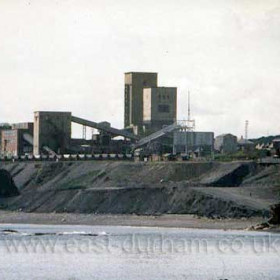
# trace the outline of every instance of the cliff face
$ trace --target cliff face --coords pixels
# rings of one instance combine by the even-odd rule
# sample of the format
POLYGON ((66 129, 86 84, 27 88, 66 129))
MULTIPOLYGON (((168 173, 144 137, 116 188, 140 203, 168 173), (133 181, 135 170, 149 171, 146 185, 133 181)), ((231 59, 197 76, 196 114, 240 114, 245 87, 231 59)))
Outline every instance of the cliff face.
POLYGON ((183 213, 211 216, 231 217, 268 216, 270 206, 277 202, 277 185, 271 178, 277 177, 277 170, 269 170, 259 167, 251 162, 221 163, 198 163, 180 162, 141 163, 114 161, 77 161, 75 162, 26 162, 2 164, 0 168, 7 170, 12 176, 15 184, 21 193, 18 197, 0 199, 0 203, 4 209, 34 212, 64 212, 87 213, 136 214, 157 214, 168 213, 185 214, 183 213))
POLYGON ((15 185, 12 177, 8 171, 4 169, 0 169, 0 197, 10 197, 19 195, 19 192, 16 186, 15 185))

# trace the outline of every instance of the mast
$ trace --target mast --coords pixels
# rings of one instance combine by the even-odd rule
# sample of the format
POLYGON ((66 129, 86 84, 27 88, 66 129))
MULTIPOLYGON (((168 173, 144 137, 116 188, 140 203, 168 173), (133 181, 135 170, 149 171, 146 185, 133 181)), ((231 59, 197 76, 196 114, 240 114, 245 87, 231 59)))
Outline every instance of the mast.
POLYGON ((188 89, 188 123, 190 123, 191 119, 190 103, 190 92, 188 89))

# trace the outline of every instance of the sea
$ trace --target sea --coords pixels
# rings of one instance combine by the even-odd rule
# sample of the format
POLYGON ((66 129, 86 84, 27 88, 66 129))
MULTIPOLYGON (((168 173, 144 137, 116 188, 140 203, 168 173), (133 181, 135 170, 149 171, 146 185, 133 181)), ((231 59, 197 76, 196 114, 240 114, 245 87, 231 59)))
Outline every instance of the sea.
POLYGON ((0 224, 0 279, 11 280, 25 279, 32 280, 46 279, 51 280, 74 280, 79 279, 118 280, 147 280, 182 279, 195 280, 251 280, 280 279, 280 233, 227 230, 217 230, 166 228, 140 227, 108 226, 50 225, 5 224, 0 224))

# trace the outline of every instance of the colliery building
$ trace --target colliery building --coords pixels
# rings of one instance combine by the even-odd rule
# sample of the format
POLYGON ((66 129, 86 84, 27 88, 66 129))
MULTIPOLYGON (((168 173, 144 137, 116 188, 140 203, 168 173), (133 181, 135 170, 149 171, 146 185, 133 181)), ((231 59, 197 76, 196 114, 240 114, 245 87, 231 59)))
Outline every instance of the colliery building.
POLYGON ((235 153, 237 150, 237 137, 233 135, 228 133, 229 134, 224 134, 220 135, 215 138, 215 142, 214 144, 215 150, 221 153, 226 154, 235 153))
POLYGON ((174 131, 173 148, 173 152, 174 154, 181 153, 191 154, 193 153, 199 156, 210 154, 213 151, 214 147, 214 133, 212 132, 206 132, 186 131, 176 131, 175 133, 174 131))
POLYGON ((170 125, 176 121, 177 111, 177 88, 171 87, 158 87, 158 73, 134 72, 130 72, 125 74, 125 102, 124 106, 125 110, 124 115, 124 127, 131 129, 137 135, 141 135, 161 129, 165 125, 170 125))
POLYGON ((172 149, 175 153, 190 152, 199 152, 200 156, 203 152, 213 151, 213 140, 214 136, 212 132, 200 132, 186 131, 177 121, 177 87, 158 87, 158 73, 130 72, 125 74, 124 129, 113 128, 109 122, 104 121, 99 123, 73 116, 71 112, 38 111, 34 112, 34 123, 24 123, 12 125, 5 125, 0 126, 0 147, 1 155, 7 156, 44 155, 75 154, 80 153, 84 154, 121 153, 132 153, 137 149, 147 150, 151 153, 172 153, 172 149), (72 139, 71 131, 72 123, 80 124, 84 135, 79 139, 72 139), (98 134, 92 134, 91 140, 86 138, 86 126, 98 130, 98 134))
POLYGON ((42 111, 34 113, 34 142, 33 155, 39 155, 42 151, 42 149, 50 149, 56 153, 62 154, 67 152, 70 148, 71 134, 71 112, 53 112, 42 111))
POLYGON ((164 125, 170 125, 176 122, 177 110, 177 88, 173 87, 159 87, 155 88, 143 88, 143 126, 146 133, 151 133, 161 129, 164 125))
POLYGON ((0 123, 0 154, 2 154, 2 131, 6 130, 11 129, 11 125, 7 123, 0 123))
POLYGON ((33 149, 32 141, 33 129, 33 123, 19 123, 17 124, 13 124, 9 127, 0 130, 1 136, 1 155, 6 156, 18 156, 32 153, 33 149))
POLYGON ((158 75, 157 73, 137 72, 129 72, 125 74, 125 92, 124 96, 125 100, 124 109, 125 109, 124 116, 124 127, 133 129, 135 134, 139 134, 141 129, 143 125, 143 89, 151 87, 157 87, 158 75))

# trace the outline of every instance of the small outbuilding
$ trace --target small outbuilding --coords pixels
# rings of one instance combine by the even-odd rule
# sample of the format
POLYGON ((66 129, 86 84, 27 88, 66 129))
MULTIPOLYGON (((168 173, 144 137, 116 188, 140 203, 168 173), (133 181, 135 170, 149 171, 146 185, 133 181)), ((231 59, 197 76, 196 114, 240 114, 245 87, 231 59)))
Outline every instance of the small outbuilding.
POLYGON ((237 150, 237 137, 233 135, 228 133, 229 134, 224 134, 220 135, 215 138, 214 146, 215 150, 221 153, 226 154, 235 153, 237 150))

